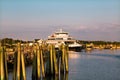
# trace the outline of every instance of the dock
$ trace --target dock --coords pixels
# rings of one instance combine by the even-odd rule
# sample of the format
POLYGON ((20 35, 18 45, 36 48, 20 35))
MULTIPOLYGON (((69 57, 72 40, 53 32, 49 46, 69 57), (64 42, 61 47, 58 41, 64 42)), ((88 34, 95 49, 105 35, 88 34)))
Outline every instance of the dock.
POLYGON ((60 48, 59 46, 59 50, 57 50, 55 49, 55 45, 51 44, 47 44, 41 43, 43 44, 35 43, 31 46, 30 46, 27 44, 22 45, 21 43, 18 43, 15 49, 6 49, 6 47, 0 45, 0 66, 1 64, 0 71, 0 80, 8 80, 8 71, 10 64, 11 64, 13 72, 13 80, 26 80, 26 72, 25 68, 27 63, 28 65, 28 62, 31 62, 32 68, 32 74, 31 76, 32 80, 40 80, 40 78, 44 78, 48 76, 59 76, 59 74, 67 74, 69 72, 68 57, 68 46, 63 44, 61 44, 60 48))

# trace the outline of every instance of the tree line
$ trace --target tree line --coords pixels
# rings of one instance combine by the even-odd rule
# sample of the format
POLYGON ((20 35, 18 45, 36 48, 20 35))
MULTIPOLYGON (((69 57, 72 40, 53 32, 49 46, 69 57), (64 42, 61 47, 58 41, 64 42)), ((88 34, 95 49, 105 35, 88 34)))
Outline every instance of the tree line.
POLYGON ((90 41, 78 40, 78 43, 87 44, 93 43, 95 45, 104 45, 111 44, 116 45, 120 45, 120 42, 116 41, 90 41))
MULTIPOLYGON (((77 40, 77 42, 83 44, 87 44, 92 43, 96 45, 104 45, 111 44, 120 45, 120 42, 116 41, 89 41, 81 40, 77 40)), ((10 45, 18 43, 18 42, 25 43, 34 42, 32 41, 25 41, 17 39, 17 40, 10 38, 2 38, 4 39, 0 39, 1 45, 6 45, 4 44, 10 45)), ((35 40, 36 40, 36 39, 35 38, 35 40)))

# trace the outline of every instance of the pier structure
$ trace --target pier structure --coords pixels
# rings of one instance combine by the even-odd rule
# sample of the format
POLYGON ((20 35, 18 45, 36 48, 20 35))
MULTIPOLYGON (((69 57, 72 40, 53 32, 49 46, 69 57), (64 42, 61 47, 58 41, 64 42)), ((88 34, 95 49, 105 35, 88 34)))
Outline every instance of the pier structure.
POLYGON ((0 80, 8 80, 8 75, 7 62, 7 55, 5 50, 5 46, 1 46, 1 42, 0 44, 0 80))
POLYGON ((63 73, 62 74, 68 73, 68 65, 69 67, 68 62, 68 48, 67 46, 62 44, 59 49, 60 50, 57 50, 55 49, 55 45, 51 44, 48 45, 45 51, 43 47, 47 46, 44 44, 41 45, 37 44, 34 46, 34 55, 32 67, 32 79, 37 80, 41 78, 41 77, 44 78, 47 76, 57 77, 58 79, 59 74, 63 73))
POLYGON ((21 47, 21 45, 19 42, 17 45, 17 50, 14 54, 14 63, 13 76, 13 80, 26 80, 26 76, 25 65, 24 56, 23 51, 24 53, 23 49, 24 51, 24 47, 21 47))
POLYGON ((61 66, 60 67, 62 72, 66 71, 67 73, 68 71, 68 52, 69 48, 68 50, 68 45, 66 45, 62 44, 61 47, 62 54, 61 59, 61 66))
MULTIPOLYGON (((69 65, 68 64, 68 46, 64 44, 61 45, 56 51, 55 46, 56 45, 51 44, 47 44, 41 43, 43 44, 36 43, 35 42, 32 46, 30 51, 32 51, 32 72, 31 76, 32 80, 41 80, 39 79, 44 78, 49 76, 53 76, 53 77, 57 76, 56 80, 57 79, 58 79, 60 74, 67 74, 69 70, 68 69, 69 65)), ((26 62, 26 57, 29 57, 27 56, 26 55, 26 50, 25 50, 28 45, 23 45, 20 43, 18 43, 16 47, 16 49, 14 49, 13 59, 12 64, 13 62, 13 80, 26 80, 26 74, 27 76, 25 68, 26 62)), ((3 46, 0 46, 0 66, 1 64, 0 69, 0 80, 8 80, 8 72, 7 67, 8 69, 7 62, 7 55, 5 50, 3 46)), ((29 55, 31 56, 31 52, 29 55)))
POLYGON ((41 44, 39 47, 39 44, 34 45, 34 49, 33 47, 34 51, 33 52, 34 56, 32 66, 32 80, 38 80, 42 77, 45 77, 45 70, 43 56, 43 50, 41 44), (41 74, 42 72, 42 76, 41 74))

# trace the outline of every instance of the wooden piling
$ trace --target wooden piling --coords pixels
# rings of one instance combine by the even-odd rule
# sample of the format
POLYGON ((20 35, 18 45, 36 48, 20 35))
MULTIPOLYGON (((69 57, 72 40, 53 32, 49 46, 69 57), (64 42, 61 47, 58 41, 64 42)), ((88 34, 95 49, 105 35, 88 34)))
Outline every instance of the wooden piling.
POLYGON ((41 63, 42 73, 42 77, 45 77, 45 70, 43 58, 43 43, 40 47, 40 55, 41 63))
POLYGON ((69 63, 68 60, 68 53, 69 49, 67 44, 65 47, 65 72, 68 72, 69 65, 67 64, 69 63))
POLYGON ((62 43, 61 48, 62 52, 61 61, 60 71, 63 73, 64 73, 65 65, 65 45, 63 44, 62 43))
POLYGON ((9 80, 5 77, 7 76, 6 70, 5 70, 7 66, 5 66, 5 62, 4 64, 5 60, 5 56, 4 53, 5 55, 3 47, 0 46, 0 80, 9 80))
POLYGON ((32 75, 32 79, 34 80, 38 80, 42 77, 46 77, 45 76, 44 64, 43 57, 42 46, 40 45, 39 47, 39 44, 36 44, 36 46, 34 46, 34 57, 33 62, 32 75), (42 71, 43 72, 41 72, 41 71, 42 71), (42 76, 41 74, 42 73, 42 76))
POLYGON ((4 70, 4 66, 3 57, 3 49, 0 45, 0 80, 5 80, 4 70))
POLYGON ((47 47, 48 51, 46 53, 46 57, 47 57, 45 70, 45 75, 47 76, 51 75, 50 71, 51 73, 51 68, 50 55, 50 51, 51 47, 50 43, 47 47))
POLYGON ((17 51, 15 51, 14 56, 14 62, 13 75, 13 80, 16 80, 16 76, 17 72, 16 73, 17 65, 17 51))
POLYGON ((37 76, 39 80, 41 76, 40 72, 41 74, 40 65, 41 67, 40 60, 40 54, 39 45, 37 43, 37 76))
POLYGON ((4 64, 5 72, 5 76, 6 80, 8 80, 8 74, 7 61, 7 54, 5 50, 6 50, 5 45, 3 48, 3 52, 4 64))
POLYGON ((20 61, 21 55, 20 57, 21 51, 21 47, 19 42, 18 44, 18 48, 17 61, 17 80, 20 80, 20 75, 21 77, 20 73, 21 69, 20 71, 20 61))
POLYGON ((14 65, 13 78, 13 80, 26 80, 26 73, 25 68, 24 55, 22 51, 21 53, 21 45, 22 44, 18 43, 18 48, 16 53, 15 51, 14 58, 15 56, 14 65))
POLYGON ((37 80, 34 78, 38 77, 36 75, 37 72, 37 68, 36 70, 37 66, 37 49, 35 44, 34 43, 33 52, 34 56, 32 64, 32 80, 37 80))
POLYGON ((53 54, 52 56, 53 52, 53 49, 51 44, 50 47, 50 70, 51 68, 50 73, 53 74, 53 54))
POLYGON ((56 56, 55 46, 53 44, 52 47, 53 53, 52 51, 53 57, 53 62, 54 60, 53 64, 54 63, 53 67, 54 65, 53 69, 54 67, 54 74, 57 75, 58 75, 58 68, 56 56))
MULTIPOLYGON (((21 55, 21 61, 22 73, 22 80, 26 80, 26 76, 25 65, 24 54, 22 50, 21 55)), ((24 48, 23 47, 23 49, 24 49, 24 48)))
POLYGON ((60 70, 60 72, 65 73, 63 72, 68 72, 69 65, 67 64, 69 63, 68 60, 68 49, 69 51, 68 45, 62 44, 60 49, 61 49, 62 52, 61 55, 62 53, 61 57, 60 70))
POLYGON ((0 80, 8 80, 8 76, 7 63, 7 54, 5 50, 5 46, 2 47, 1 45, 1 41, 0 44, 0 80))
POLYGON ((58 66, 56 56, 55 46, 51 44, 48 46, 49 52, 48 56, 47 54, 48 58, 47 64, 46 68, 47 66, 46 70, 46 74, 49 75, 57 75, 58 73, 58 66), (49 69, 50 69, 50 70, 49 71, 49 69))

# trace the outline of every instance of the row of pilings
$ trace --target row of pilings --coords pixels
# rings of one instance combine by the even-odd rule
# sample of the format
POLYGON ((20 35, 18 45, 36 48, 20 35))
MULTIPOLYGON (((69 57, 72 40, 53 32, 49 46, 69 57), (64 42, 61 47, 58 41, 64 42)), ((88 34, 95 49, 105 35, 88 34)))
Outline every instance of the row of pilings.
MULTIPOLYGON (((58 50, 55 49, 55 45, 51 44, 39 44, 37 43, 33 45, 32 52, 34 56, 33 55, 32 64, 32 72, 31 76, 32 80, 40 80, 41 78, 45 78, 49 76, 59 76, 61 74, 67 74, 68 72, 68 46, 63 44, 62 43, 58 50)), ((13 74, 13 80, 26 80, 26 76, 27 76, 25 68, 26 67, 25 64, 25 59, 24 52, 25 46, 21 46, 21 43, 18 43, 17 46, 16 50, 15 48, 15 53, 12 55, 14 55, 13 74)), ((8 80, 8 73, 7 58, 7 54, 5 50, 5 47, 0 45, 0 80, 8 80)))

